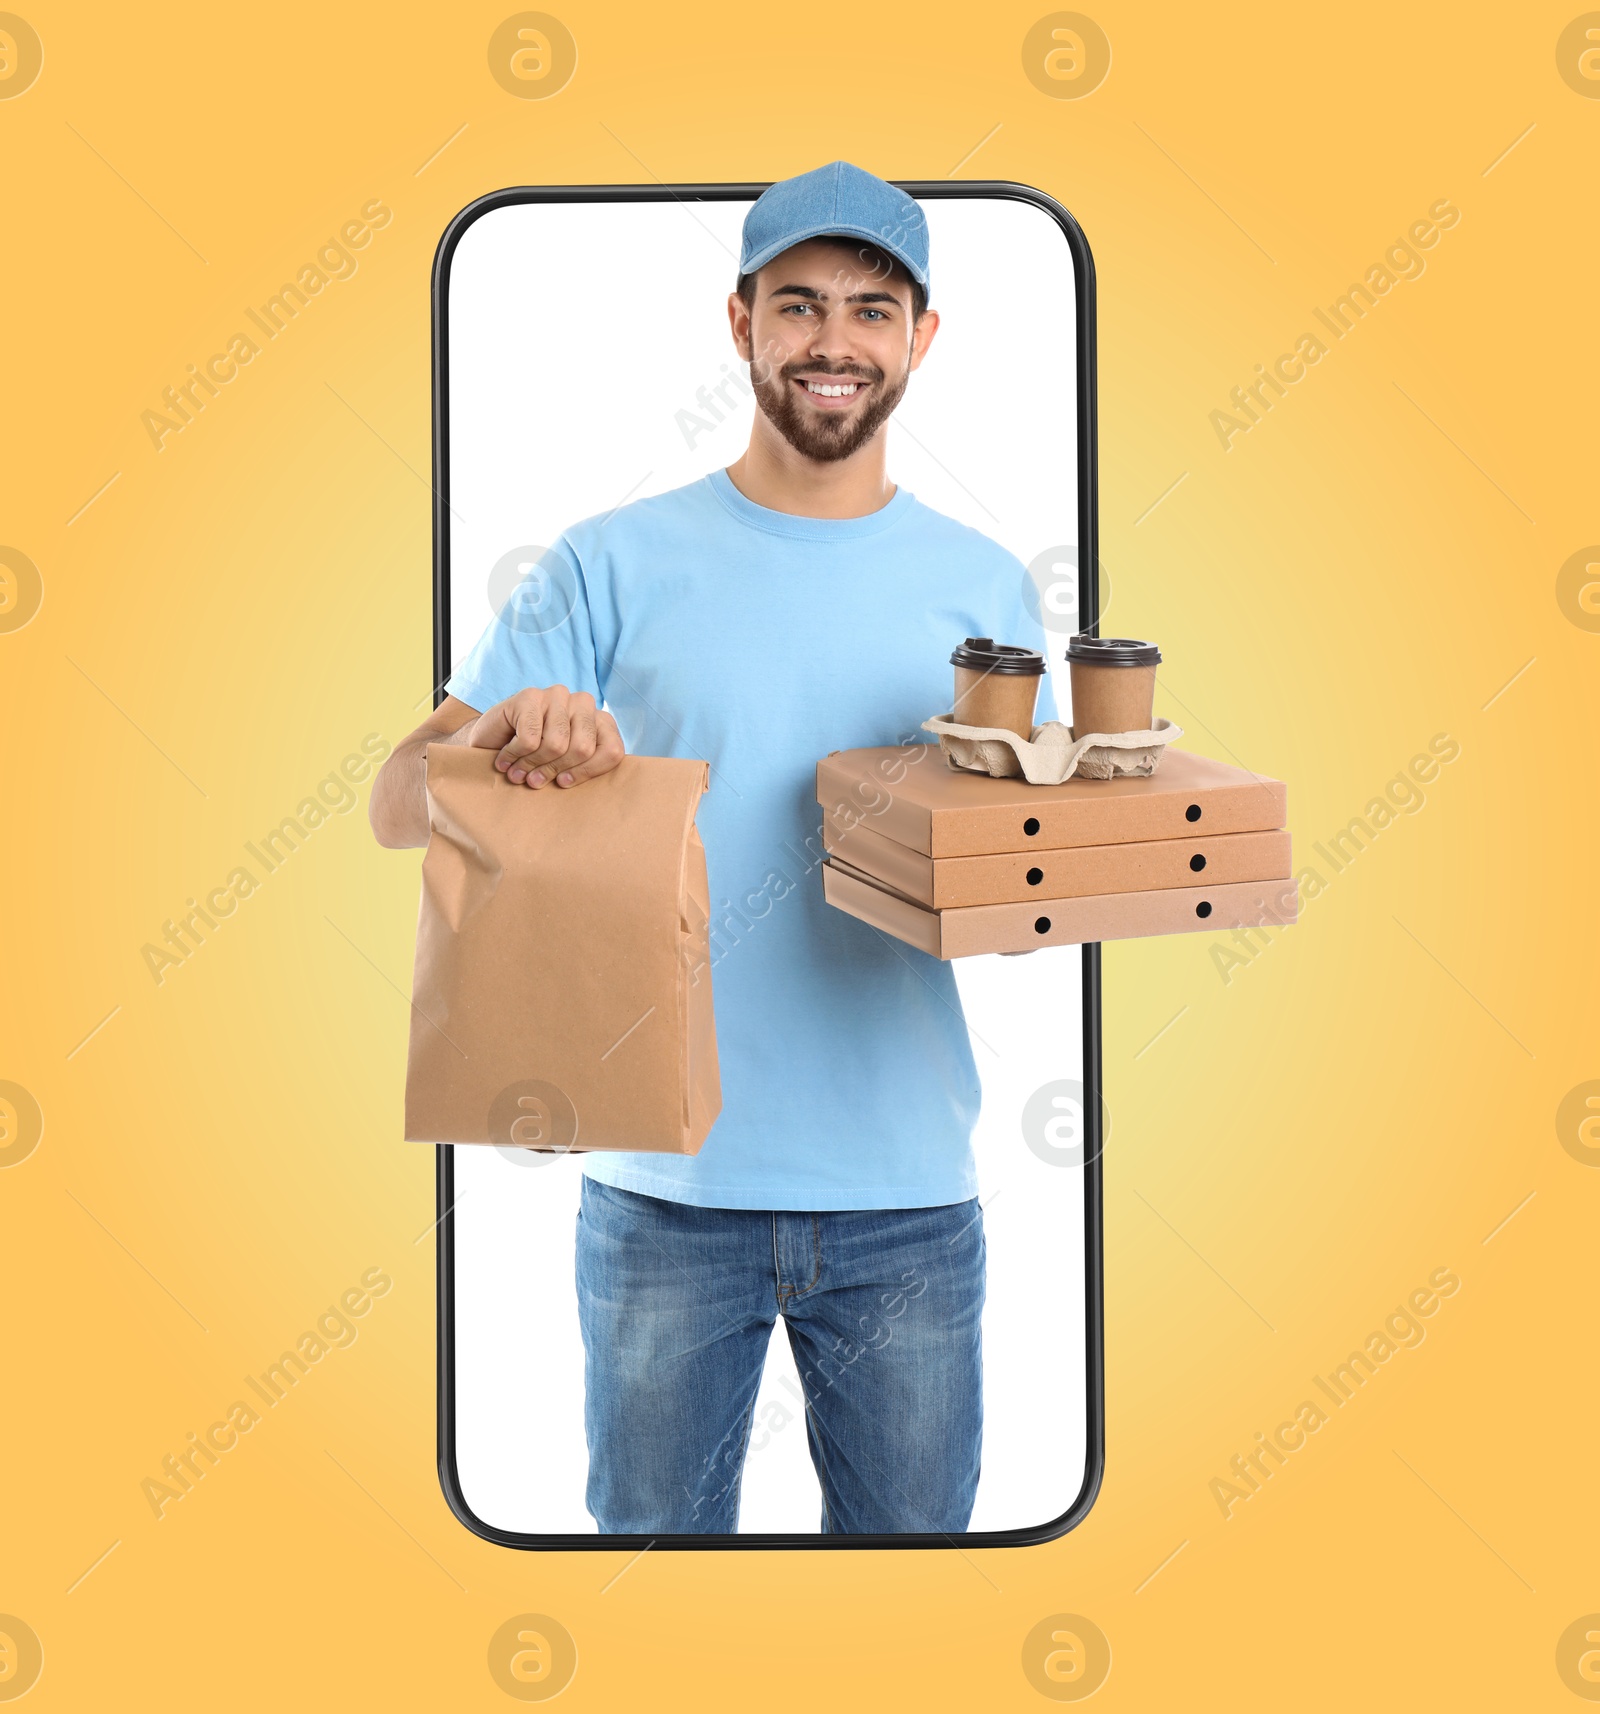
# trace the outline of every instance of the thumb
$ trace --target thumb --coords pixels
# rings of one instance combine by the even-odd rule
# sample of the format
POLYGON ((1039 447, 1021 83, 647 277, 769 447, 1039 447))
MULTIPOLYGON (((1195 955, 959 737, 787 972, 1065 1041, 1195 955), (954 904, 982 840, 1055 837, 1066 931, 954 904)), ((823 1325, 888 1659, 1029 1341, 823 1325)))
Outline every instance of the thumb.
POLYGON ((473 727, 468 742, 473 747, 481 747, 500 750, 515 733, 515 723, 508 712, 508 703, 501 702, 479 716, 473 727))

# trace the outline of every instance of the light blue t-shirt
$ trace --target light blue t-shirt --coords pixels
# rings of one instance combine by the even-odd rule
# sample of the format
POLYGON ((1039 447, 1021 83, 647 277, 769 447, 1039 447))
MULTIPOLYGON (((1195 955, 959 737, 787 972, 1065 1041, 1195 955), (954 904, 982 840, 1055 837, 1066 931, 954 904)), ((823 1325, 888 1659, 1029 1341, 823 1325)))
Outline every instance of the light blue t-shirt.
MULTIPOLYGON (((991 539, 921 504, 902 486, 879 512, 844 520, 792 516, 752 503, 723 472, 572 526, 556 543, 534 601, 494 619, 446 685, 450 694, 481 712, 526 687, 559 684, 591 693, 612 712, 629 753, 706 759, 711 783, 698 811, 711 895, 711 967, 723 1106, 698 1156, 590 1152, 583 1171, 608 1185, 695 1205, 762 1210, 828 1210, 936 1206, 969 1199, 978 1190, 970 1142, 981 1090, 951 966, 824 903, 816 763, 834 749, 932 741, 920 722, 952 706, 951 650, 969 635, 1043 648, 1043 631, 1023 601, 1024 566, 991 539)), ((1037 720, 1056 717, 1047 677, 1041 685, 1037 720)))

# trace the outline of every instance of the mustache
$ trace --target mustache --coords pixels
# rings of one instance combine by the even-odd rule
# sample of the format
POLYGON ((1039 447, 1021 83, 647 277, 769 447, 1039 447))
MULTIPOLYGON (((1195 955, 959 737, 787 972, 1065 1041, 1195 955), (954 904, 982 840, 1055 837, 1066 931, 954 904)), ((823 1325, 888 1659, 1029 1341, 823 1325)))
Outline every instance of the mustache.
POLYGON ((885 373, 876 367, 854 364, 843 364, 835 366, 823 365, 813 362, 792 362, 783 366, 778 372, 781 379, 796 379, 804 374, 856 379, 870 383, 882 382, 885 373))

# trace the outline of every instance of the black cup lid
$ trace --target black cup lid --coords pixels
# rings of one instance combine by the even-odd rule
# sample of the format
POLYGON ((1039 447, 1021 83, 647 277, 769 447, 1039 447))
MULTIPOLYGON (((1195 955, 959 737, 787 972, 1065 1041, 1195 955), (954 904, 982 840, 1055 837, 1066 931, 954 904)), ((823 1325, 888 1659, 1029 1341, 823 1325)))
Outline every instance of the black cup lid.
POLYGON ((1046 671, 1044 657, 1040 652, 1018 646, 997 644, 989 637, 969 637, 950 655, 951 664, 982 672, 1018 675, 1040 675, 1046 671))
POLYGON ((1160 664, 1162 658, 1158 645, 1148 641, 1075 635, 1071 640, 1065 654, 1066 661, 1089 665, 1116 666, 1143 666, 1160 664))

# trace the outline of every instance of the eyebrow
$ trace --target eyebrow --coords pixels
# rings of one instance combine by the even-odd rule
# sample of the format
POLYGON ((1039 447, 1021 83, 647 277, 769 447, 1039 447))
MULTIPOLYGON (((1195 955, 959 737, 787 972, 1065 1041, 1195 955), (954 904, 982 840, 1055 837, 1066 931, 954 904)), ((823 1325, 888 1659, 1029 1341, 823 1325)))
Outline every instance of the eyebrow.
MULTIPOLYGON (((817 302, 826 302, 826 294, 805 286, 791 284, 774 289, 768 296, 772 298, 789 295, 817 302)), ((846 303, 868 304, 887 303, 898 305, 899 301, 892 293, 867 291, 852 294, 842 300, 846 303)))

